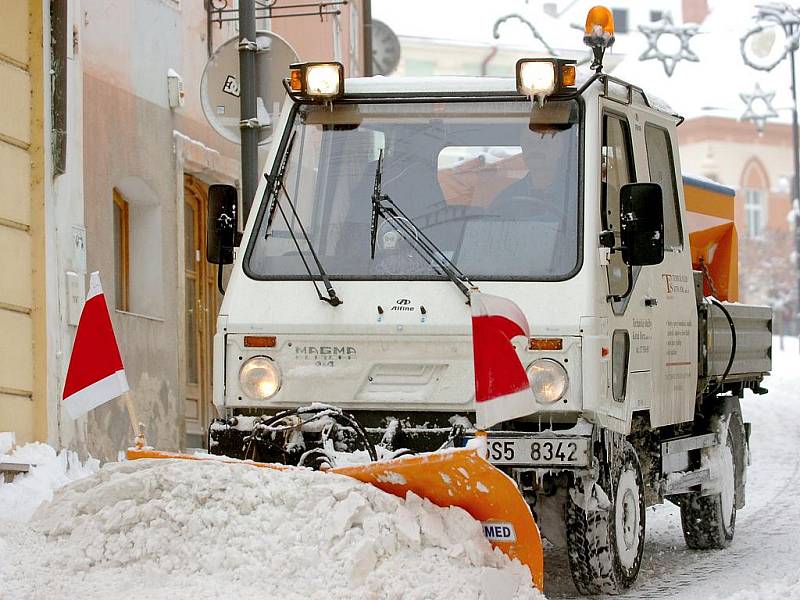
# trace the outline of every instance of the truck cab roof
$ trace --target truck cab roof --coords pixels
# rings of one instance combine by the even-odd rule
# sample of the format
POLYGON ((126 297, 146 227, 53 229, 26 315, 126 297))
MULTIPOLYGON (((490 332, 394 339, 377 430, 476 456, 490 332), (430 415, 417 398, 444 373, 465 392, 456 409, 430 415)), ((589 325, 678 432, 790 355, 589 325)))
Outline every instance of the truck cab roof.
MULTIPOLYGON (((345 98, 355 98, 374 95, 378 96, 437 95, 451 96, 456 95, 505 95, 514 96, 519 95, 514 77, 442 76, 412 77, 396 77, 374 76, 344 79, 345 98)), ((606 85, 625 89, 625 95, 630 90, 631 101, 635 104, 640 104, 670 115, 678 117, 674 110, 665 102, 633 85, 606 74, 606 85)), ((576 78, 576 88, 580 89, 592 80, 595 74, 585 69, 579 69, 576 78)), ((604 85, 601 82, 594 84, 600 88, 604 85)))

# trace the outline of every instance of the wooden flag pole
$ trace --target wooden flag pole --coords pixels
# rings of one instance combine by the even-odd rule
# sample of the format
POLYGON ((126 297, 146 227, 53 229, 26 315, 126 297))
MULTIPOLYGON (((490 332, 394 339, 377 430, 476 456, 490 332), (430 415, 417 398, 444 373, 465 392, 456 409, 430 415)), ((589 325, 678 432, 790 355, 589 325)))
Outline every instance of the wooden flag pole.
POLYGON ((133 432, 134 438, 139 435, 139 423, 135 407, 132 396, 131 392, 125 392, 123 395, 127 411, 129 417, 133 432))

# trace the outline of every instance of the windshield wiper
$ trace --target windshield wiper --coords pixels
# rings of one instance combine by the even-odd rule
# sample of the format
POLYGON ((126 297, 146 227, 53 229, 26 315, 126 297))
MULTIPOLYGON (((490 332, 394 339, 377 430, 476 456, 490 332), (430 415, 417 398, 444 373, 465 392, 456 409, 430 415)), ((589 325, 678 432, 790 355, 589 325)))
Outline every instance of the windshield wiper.
POLYGON ((372 198, 371 228, 370 233, 371 259, 374 260, 378 225, 378 221, 381 217, 413 248, 423 257, 431 261, 453 282, 469 301, 470 297, 470 288, 475 287, 469 279, 439 248, 397 205, 388 195, 382 193, 381 186, 383 167, 383 149, 381 149, 377 163, 372 198))
POLYGON ((270 203, 267 216, 268 220, 267 235, 269 234, 269 226, 276 206, 283 218, 301 259, 317 292, 319 299, 335 307, 343 303, 337 295, 325 270, 313 246, 291 198, 283 182, 289 157, 293 148, 296 132, 293 132, 289 141, 282 161, 277 174, 274 178, 266 177, 271 186, 270 203), (294 217, 299 227, 325 286, 328 297, 326 298, 320 291, 315 278, 302 251, 298 240, 280 201, 280 195, 281 191, 288 202, 294 217))

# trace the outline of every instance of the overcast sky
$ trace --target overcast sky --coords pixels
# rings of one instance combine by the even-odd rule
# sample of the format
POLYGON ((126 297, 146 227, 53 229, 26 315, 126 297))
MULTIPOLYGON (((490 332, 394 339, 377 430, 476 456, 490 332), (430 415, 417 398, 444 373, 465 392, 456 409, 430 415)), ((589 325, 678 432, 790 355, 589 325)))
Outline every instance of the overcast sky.
MULTIPOLYGON (((644 87, 664 99, 685 116, 690 116, 709 111, 704 107, 717 107, 719 114, 738 117, 745 108, 738 94, 751 92, 757 82, 767 91, 776 91, 775 105, 780 108, 790 106, 788 59, 769 73, 753 70, 744 64, 739 51, 739 38, 749 29, 757 0, 709 0, 710 13, 702 25, 699 34, 691 39, 690 46, 701 62, 679 62, 672 77, 666 75, 660 62, 637 60, 647 48, 646 36, 636 32, 631 35, 627 57, 616 70, 615 74, 644 87)), ((373 0, 373 16, 386 23, 400 36, 413 36, 481 43, 541 48, 524 25, 512 22, 503 25, 499 41, 492 38, 492 27, 497 18, 510 13, 519 13, 534 23, 551 46, 568 51, 584 51, 581 32, 570 27, 570 23, 543 15, 540 2, 533 0, 493 0, 489 2, 470 0, 373 0)), ((641 1, 657 9, 661 3, 641 1)), ((782 111, 782 120, 788 120, 789 111, 782 111)))

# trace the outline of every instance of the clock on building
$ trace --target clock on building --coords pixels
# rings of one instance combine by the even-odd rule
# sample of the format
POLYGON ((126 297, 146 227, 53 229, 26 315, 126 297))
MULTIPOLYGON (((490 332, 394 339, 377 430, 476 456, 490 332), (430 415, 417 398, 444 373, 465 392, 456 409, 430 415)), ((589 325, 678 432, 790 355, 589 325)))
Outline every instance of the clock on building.
POLYGON ((388 25, 380 21, 372 19, 372 45, 373 67, 373 74, 378 75, 389 75, 396 69, 400 61, 401 49, 400 43, 397 36, 388 25))

